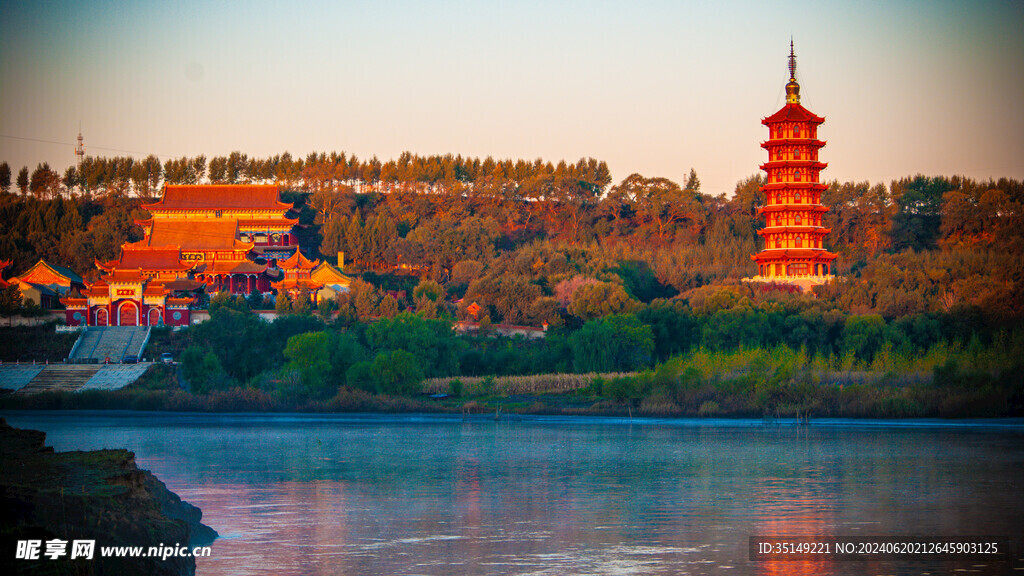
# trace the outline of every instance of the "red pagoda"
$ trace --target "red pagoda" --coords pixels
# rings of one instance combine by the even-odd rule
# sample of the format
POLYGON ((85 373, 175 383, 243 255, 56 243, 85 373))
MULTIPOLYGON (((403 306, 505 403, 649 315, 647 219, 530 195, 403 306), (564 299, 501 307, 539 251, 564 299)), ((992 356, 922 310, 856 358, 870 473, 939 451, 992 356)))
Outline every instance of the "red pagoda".
POLYGON ((825 120, 800 105, 800 88, 796 80, 796 60, 792 43, 789 61, 790 79, 786 86, 786 104, 782 109, 761 121, 769 130, 769 139, 761 144, 770 157, 761 167, 767 174, 767 182, 761 189, 766 194, 766 205, 757 210, 766 217, 766 227, 757 232, 766 240, 765 249, 751 257, 758 265, 758 275, 752 281, 797 284, 804 288, 833 279, 831 265, 837 255, 823 248, 823 239, 831 230, 822 226, 822 216, 829 209, 821 204, 821 193, 828 187, 819 181, 820 173, 828 164, 818 161, 818 152, 826 143, 817 138, 817 129, 825 120))

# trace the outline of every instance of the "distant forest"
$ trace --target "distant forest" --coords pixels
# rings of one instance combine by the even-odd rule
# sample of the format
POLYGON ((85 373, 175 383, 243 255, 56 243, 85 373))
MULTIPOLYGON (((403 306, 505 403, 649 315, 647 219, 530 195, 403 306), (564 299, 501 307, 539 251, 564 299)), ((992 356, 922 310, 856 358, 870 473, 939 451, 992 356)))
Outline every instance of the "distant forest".
MULTIPOLYGON (((635 174, 614 185, 605 162, 587 158, 574 163, 403 154, 393 161, 365 160, 339 153, 252 158, 237 152, 225 157, 200 157, 169 160, 89 157, 60 176, 45 164, 20 170, 15 179, 7 163, 0 164, 0 223, 0 258, 13 260, 12 270, 21 272, 40 258, 69 266, 87 277, 95 277, 94 259, 116 258, 121 243, 142 238, 132 218, 144 216, 138 205, 155 197, 163 184, 226 183, 276 183, 300 211, 302 245, 309 255, 333 259, 343 250, 348 271, 382 274, 399 269, 440 282, 450 294, 480 302, 493 322, 537 323, 555 307, 567 308, 575 290, 585 283, 615 312, 715 285, 739 285, 739 279, 757 273, 749 257, 763 246, 756 233, 765 223, 755 212, 764 201, 760 174, 739 182, 732 197, 704 195, 695 170, 681 182, 635 174)), ((974 306, 993 319, 1019 318, 1024 311, 1024 187, 1017 180, 978 181, 957 177, 915 176, 884 183, 831 182, 821 201, 830 209, 822 224, 832 230, 825 246, 840 254, 836 267, 841 280, 816 290, 818 298, 849 314, 878 314, 887 319, 974 306)))

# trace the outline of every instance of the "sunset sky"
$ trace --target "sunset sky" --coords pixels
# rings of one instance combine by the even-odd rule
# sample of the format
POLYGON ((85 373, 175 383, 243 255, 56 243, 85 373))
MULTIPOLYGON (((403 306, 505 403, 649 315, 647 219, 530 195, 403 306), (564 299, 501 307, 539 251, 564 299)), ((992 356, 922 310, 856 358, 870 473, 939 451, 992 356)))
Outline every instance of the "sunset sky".
POLYGON ((760 120, 783 105, 790 36, 795 40, 804 106, 827 119, 820 133, 828 143, 821 156, 829 165, 822 178, 878 182, 915 174, 1024 178, 1024 1, 835 2, 518 1, 176 2, 88 1, 5 2, 0 19, 0 158, 16 170, 45 161, 60 172, 74 161, 73 146, 80 124, 89 155, 214 156, 237 150, 253 156, 335 150, 388 160, 403 152, 575 161, 588 155, 608 162, 616 183, 633 172, 681 181, 693 166, 708 194, 731 193, 737 181, 756 173, 767 154, 758 146, 768 135, 760 120))

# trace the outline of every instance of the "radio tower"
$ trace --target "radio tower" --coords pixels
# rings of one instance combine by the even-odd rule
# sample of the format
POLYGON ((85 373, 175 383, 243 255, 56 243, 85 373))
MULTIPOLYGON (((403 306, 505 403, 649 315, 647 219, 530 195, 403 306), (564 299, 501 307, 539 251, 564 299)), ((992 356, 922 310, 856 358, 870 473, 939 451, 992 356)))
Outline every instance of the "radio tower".
POLYGON ((78 167, 81 168, 81 164, 84 158, 85 152, 83 141, 83 137, 81 131, 81 123, 80 125, 80 130, 77 137, 77 145, 75 149, 74 153, 77 159, 78 167))

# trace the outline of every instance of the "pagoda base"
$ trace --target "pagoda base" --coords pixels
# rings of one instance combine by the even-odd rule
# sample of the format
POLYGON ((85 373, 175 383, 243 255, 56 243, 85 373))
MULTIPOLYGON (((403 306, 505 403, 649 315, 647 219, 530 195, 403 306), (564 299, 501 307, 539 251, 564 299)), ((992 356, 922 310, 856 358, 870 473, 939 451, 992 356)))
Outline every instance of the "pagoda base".
POLYGON ((790 285, 798 287, 802 291, 808 291, 814 286, 827 284, 835 279, 835 275, 830 274, 818 276, 809 275, 793 276, 756 276, 742 279, 743 282, 760 283, 773 283, 783 285, 790 285))

